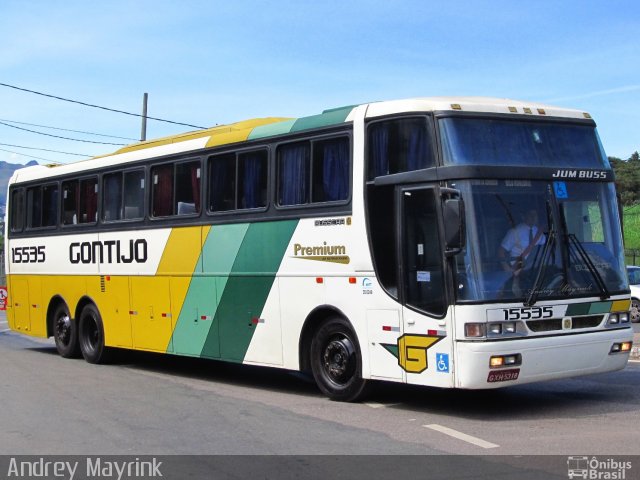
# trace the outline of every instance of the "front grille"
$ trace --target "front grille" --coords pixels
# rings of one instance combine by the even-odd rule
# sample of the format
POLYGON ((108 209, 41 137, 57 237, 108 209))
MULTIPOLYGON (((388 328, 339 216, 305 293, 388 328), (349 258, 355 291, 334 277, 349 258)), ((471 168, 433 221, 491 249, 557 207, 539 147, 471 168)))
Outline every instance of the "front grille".
MULTIPOLYGON (((562 325, 562 319, 546 319, 544 320, 535 320, 526 322, 528 328, 533 332, 543 332, 563 330, 562 325)), ((604 315, 590 315, 588 316, 572 317, 572 329, 595 328, 604 320, 604 315)))

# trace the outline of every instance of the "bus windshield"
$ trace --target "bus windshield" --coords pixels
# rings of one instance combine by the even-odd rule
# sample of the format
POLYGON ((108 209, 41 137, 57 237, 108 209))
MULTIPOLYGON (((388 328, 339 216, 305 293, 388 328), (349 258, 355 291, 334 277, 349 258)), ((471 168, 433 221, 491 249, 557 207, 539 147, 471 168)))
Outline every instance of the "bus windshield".
POLYGON ((598 296, 604 298, 628 290, 614 188, 610 183, 560 181, 556 182, 527 180, 485 180, 458 181, 455 186, 461 190, 466 206, 467 241, 465 250, 457 256, 457 284, 459 301, 483 302, 490 301, 520 301, 531 304, 536 301, 581 296, 598 296))
POLYGON ((573 124, 544 121, 530 121, 460 117, 451 117, 439 119, 442 142, 444 165, 500 165, 577 167, 588 168, 610 168, 594 126, 590 124, 573 124))

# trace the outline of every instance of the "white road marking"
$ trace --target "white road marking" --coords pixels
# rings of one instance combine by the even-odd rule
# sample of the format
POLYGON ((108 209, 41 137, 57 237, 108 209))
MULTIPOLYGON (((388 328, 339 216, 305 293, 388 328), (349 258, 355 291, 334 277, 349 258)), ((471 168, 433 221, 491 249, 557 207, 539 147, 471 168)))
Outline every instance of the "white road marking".
POLYGON ((3 333, 11 331, 10 329, 6 329, 4 330, 0 330, 0 333, 3 333))
POLYGON ((495 444, 473 436, 469 435, 447 427, 436 424, 429 425, 422 425, 425 427, 445 434, 455 438, 475 445, 486 449, 499 447, 499 445, 495 444))
POLYGON ((386 404, 379 403, 375 402, 365 402, 364 404, 369 407, 374 409, 390 407, 398 405, 398 403, 386 404))
POLYGON ((628 362, 631 363, 640 363, 640 360, 633 359, 629 359, 628 362))

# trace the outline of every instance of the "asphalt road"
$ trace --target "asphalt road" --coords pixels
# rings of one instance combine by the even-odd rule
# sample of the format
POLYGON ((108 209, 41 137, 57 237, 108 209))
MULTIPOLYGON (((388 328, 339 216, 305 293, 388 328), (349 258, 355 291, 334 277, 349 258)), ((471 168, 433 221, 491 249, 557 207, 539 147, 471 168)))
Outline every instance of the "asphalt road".
POLYGON ((285 371, 150 354, 126 353, 114 365, 98 366, 59 357, 51 340, 32 339, 7 331, 6 321, 0 317, 0 453, 25 454, 298 454, 377 454, 560 455, 591 454, 631 455, 640 453, 640 435, 636 429, 640 411, 640 363, 633 362, 624 370, 608 374, 486 391, 443 390, 390 384, 380 385, 366 403, 347 404, 328 401, 306 380, 285 371))

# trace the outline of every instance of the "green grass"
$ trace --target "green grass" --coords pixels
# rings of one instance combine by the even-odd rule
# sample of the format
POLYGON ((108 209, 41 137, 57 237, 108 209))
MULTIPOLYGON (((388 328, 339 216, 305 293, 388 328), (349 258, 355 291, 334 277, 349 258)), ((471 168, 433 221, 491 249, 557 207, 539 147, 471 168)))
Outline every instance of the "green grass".
POLYGON ((625 249, 635 249, 640 250, 640 205, 636 205, 632 207, 627 207, 623 209, 624 213, 623 215, 624 229, 624 239, 625 249))

